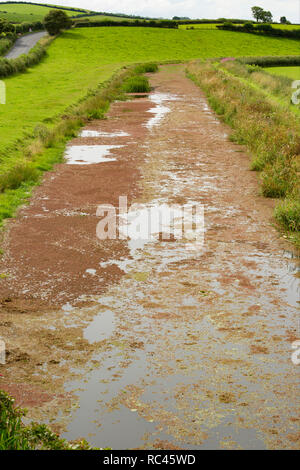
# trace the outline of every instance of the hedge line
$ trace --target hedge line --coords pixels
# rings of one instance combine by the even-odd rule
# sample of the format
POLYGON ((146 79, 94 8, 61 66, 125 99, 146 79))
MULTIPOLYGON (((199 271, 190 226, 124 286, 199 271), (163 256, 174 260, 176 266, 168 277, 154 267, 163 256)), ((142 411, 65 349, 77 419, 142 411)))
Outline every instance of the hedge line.
POLYGON ((30 30, 35 31, 43 30, 44 28, 44 26, 42 22, 40 21, 36 21, 31 23, 25 22, 18 24, 15 25, 15 30, 17 34, 20 33, 26 33, 30 31, 30 30))
POLYGON ((244 32, 253 34, 280 37, 296 39, 300 39, 300 29, 290 30, 280 29, 274 28, 269 24, 261 24, 254 26, 253 23, 248 22, 240 26, 235 25, 232 23, 225 23, 221 25, 217 25, 217 28, 223 30, 227 30, 239 32, 244 32))
POLYGON ((3 37, 2 39, 0 36, 0 56, 3 55, 11 48, 14 43, 14 39, 12 38, 3 37))
POLYGON ((0 78, 8 77, 14 74, 24 72, 29 67, 35 65, 40 62, 42 58, 46 55, 46 47, 51 41, 50 37, 47 42, 42 45, 38 44, 26 55, 24 54, 17 58, 13 59, 0 58, 0 78))
POLYGON ((243 64, 251 65, 255 65, 263 67, 282 66, 300 66, 300 55, 298 56, 272 56, 254 57, 250 57, 238 58, 237 61, 243 64))
POLYGON ((214 20, 212 19, 203 19, 191 20, 193 19, 187 20, 177 20, 178 24, 182 25, 186 25, 191 24, 191 25, 196 24, 214 24, 219 23, 220 25, 224 23, 229 22, 233 24, 240 24, 245 22, 245 20, 237 19, 231 19, 219 18, 214 20))
POLYGON ((157 21, 153 20, 147 21, 139 21, 141 20, 129 21, 125 20, 121 21, 105 20, 100 21, 86 22, 77 22, 74 27, 96 27, 113 26, 117 26, 140 27, 138 26, 145 27, 168 28, 174 29, 178 29, 178 23, 171 20, 161 20, 157 21))

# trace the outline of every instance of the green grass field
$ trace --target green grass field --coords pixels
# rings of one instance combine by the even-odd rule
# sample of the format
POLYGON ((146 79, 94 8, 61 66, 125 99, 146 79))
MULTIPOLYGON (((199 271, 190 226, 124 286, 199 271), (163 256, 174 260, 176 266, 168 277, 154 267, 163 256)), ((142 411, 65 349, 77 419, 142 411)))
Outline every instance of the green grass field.
MULTIPOLYGON (((22 4, 9 4, 0 2, 0 18, 6 19, 7 21, 19 23, 20 22, 32 22, 42 20, 52 8, 45 6, 32 5, 22 4)), ((63 10, 70 16, 74 16, 80 13, 80 12, 73 10, 63 10)))
POLYGON ((299 54, 299 43, 294 40, 263 37, 224 31, 195 31, 192 35, 189 31, 148 28, 104 27, 106 28, 85 28, 66 32, 53 42, 49 48, 47 57, 38 65, 30 69, 26 73, 11 77, 5 80, 7 88, 7 104, 0 106, 0 154, 9 145, 27 132, 31 133, 36 124, 58 115, 69 105, 85 95, 88 88, 94 88, 101 82, 109 78, 115 70, 126 64, 149 61, 186 60, 201 57, 235 56, 250 55, 255 51, 256 55, 299 54))
POLYGON ((296 67, 291 66, 287 66, 285 67, 272 67, 264 68, 265 71, 272 74, 286 77, 290 78, 294 80, 300 80, 300 66, 294 66, 296 67))
POLYGON ((272 27, 275 28, 282 29, 286 29, 291 30, 300 29, 300 25, 285 25, 277 24, 273 24, 272 27))

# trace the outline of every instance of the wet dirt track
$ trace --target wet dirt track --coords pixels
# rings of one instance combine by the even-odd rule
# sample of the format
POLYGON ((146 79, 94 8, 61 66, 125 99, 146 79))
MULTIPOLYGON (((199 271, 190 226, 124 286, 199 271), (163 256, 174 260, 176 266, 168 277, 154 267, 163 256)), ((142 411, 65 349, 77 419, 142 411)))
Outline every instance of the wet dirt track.
POLYGON ((1 387, 16 393, 21 404, 30 405, 32 416, 49 421, 69 439, 84 437, 94 445, 116 448, 217 449, 299 448, 299 371, 291 360, 291 345, 299 336, 297 313, 299 309, 299 260, 289 246, 284 246, 272 224, 273 201, 260 197, 256 174, 249 171, 249 159, 242 148, 228 141, 229 128, 220 123, 208 106, 203 94, 185 75, 182 66, 167 66, 150 78, 154 89, 150 96, 113 104, 106 121, 95 121, 70 143, 66 153, 67 161, 45 176, 44 184, 37 189, 30 205, 22 210, 5 237, 0 272, 8 276, 1 280, 0 334, 9 346, 8 364, 0 367, 1 387), (205 241, 203 249, 189 250, 185 239, 138 244, 121 240, 101 241, 96 236, 98 204, 118 204, 119 195, 127 195, 129 206, 136 202, 151 205, 201 203, 205 209, 205 241))

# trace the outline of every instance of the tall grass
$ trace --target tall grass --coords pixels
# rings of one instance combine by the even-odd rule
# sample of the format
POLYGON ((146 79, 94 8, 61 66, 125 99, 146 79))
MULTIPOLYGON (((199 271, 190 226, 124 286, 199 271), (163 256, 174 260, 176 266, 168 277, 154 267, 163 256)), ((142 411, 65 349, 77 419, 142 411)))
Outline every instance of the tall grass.
POLYGON ((5 54, 10 48, 13 44, 14 41, 10 39, 4 38, 0 39, 0 56, 5 54))
POLYGON ((148 78, 147 77, 136 75, 138 76, 129 77, 124 83, 122 88, 124 92, 129 93, 141 93, 145 92, 146 93, 150 91, 150 87, 148 78))
MULTIPOLYGON (((254 70, 251 75, 258 85, 254 87, 246 78, 250 75, 247 67, 240 64, 229 62, 217 65, 211 61, 201 62, 197 61, 189 65, 188 74, 195 82, 203 88, 207 95, 210 103, 220 117, 234 129, 231 139, 238 143, 246 145, 252 155, 251 168, 260 172, 261 188, 263 196, 283 199, 283 203, 278 206, 275 212, 275 216, 283 228, 295 232, 299 232, 299 210, 300 190, 299 180, 300 162, 300 118, 290 108, 289 102, 285 104, 271 98, 279 93, 276 87, 282 82, 274 80, 279 77, 268 76, 254 70), (262 86, 263 90, 259 88, 258 83, 262 86)), ((285 90, 280 92, 285 96, 285 90)))
POLYGON ((22 418, 26 415, 26 410, 21 409, 14 406, 14 399, 4 392, 0 390, 0 451, 3 450, 88 450, 90 447, 87 442, 83 440, 72 444, 61 438, 47 427, 48 426, 34 423, 26 427, 22 422, 22 418))
POLYGON ((112 78, 94 90, 90 90, 86 96, 75 105, 69 107, 53 127, 48 127, 44 124, 38 124, 35 128, 31 138, 25 136, 24 141, 18 141, 18 151, 21 155, 18 159, 14 158, 8 159, 2 167, 2 173, 0 177, 0 210, 0 224, 5 219, 13 216, 16 209, 30 194, 30 189, 39 182, 43 172, 51 169, 54 164, 62 160, 66 142, 78 134, 78 129, 93 119, 103 119, 112 101, 119 99, 126 99, 126 92, 144 92, 150 90, 148 78, 140 74, 151 71, 156 71, 158 67, 154 64, 141 64, 137 66, 125 67, 114 74, 112 78))

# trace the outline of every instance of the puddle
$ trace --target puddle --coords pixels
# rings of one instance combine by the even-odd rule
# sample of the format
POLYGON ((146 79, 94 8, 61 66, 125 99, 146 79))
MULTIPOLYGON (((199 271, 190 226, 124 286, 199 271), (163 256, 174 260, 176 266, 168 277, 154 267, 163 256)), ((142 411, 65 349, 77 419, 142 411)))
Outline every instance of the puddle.
POLYGON ((151 102, 155 103, 156 106, 148 110, 148 112, 155 115, 147 123, 145 126, 150 130, 155 126, 157 126, 164 117, 170 112, 170 108, 164 105, 164 103, 180 99, 174 95, 169 94, 165 93, 161 93, 157 92, 157 93, 150 94, 149 98, 151 102))
POLYGON ((84 338, 88 340, 91 343, 102 341, 109 338, 112 334, 115 328, 115 318, 113 312, 109 311, 105 311, 107 312, 102 312, 98 314, 90 324, 84 331, 84 338))
POLYGON ((97 269, 86 269, 85 273, 86 271, 86 273, 91 275, 94 276, 95 276, 97 271, 95 270, 97 269))
POLYGON ((115 158, 105 158, 111 154, 111 150, 121 148, 125 146, 121 145, 83 145, 81 146, 73 146, 67 147, 66 154, 65 152, 66 163, 72 165, 85 165, 103 163, 117 160, 115 158))
MULTIPOLYGON (((281 427, 292 428, 288 422, 296 408, 292 398, 294 377, 291 373, 290 349, 285 331, 296 323, 294 309, 299 299, 299 260, 290 253, 274 253, 267 245, 260 250, 255 235, 243 238, 246 232, 258 233, 257 224, 249 222, 247 209, 230 197, 230 192, 222 182, 229 173, 215 170, 212 152, 206 151, 206 139, 225 141, 227 137, 224 131, 216 132, 215 125, 212 134, 204 139, 203 148, 194 149, 182 160, 183 147, 191 136, 184 134, 182 142, 176 144, 176 134, 182 129, 170 129, 171 150, 160 145, 151 135, 144 144, 148 167, 141 168, 146 204, 132 206, 127 217, 122 216, 121 233, 127 236, 128 255, 116 259, 116 253, 106 262, 97 261, 103 270, 115 264, 126 274, 102 296, 93 298, 99 305, 99 312, 84 331, 84 336, 90 343, 103 342, 79 380, 66 384, 66 391, 72 390, 78 397, 79 407, 70 414, 68 427, 63 437, 73 440, 83 435, 93 446, 120 449, 151 447, 156 440, 165 440, 183 449, 218 449, 225 448, 268 449, 267 437, 277 439, 281 427), (181 206, 199 204, 203 199, 205 208, 205 227, 201 224, 196 234, 189 216, 183 237, 181 206), (172 219, 169 212, 171 198, 183 201, 174 210, 172 219), (241 235, 226 232, 235 222, 241 235), (288 399, 280 391, 285 380, 288 399), (207 240, 204 250, 202 242, 205 231, 207 240), (272 420, 275 415, 281 419, 272 420)), ((156 105, 150 111, 153 115, 146 125, 150 129, 159 124, 165 115, 171 111, 167 103, 178 99, 174 94, 154 93, 148 98, 156 105)), ((197 102, 202 114, 214 116, 206 104, 197 102)), ((87 273, 95 276, 96 270, 90 268, 87 273)), ((194 120, 196 112, 192 101, 194 120)))
POLYGON ((105 137, 109 138, 126 137, 131 135, 127 133, 122 131, 118 132, 111 133, 107 132, 92 130, 82 130, 79 135, 79 137, 87 138, 88 137, 105 137))

